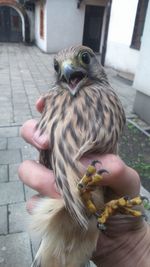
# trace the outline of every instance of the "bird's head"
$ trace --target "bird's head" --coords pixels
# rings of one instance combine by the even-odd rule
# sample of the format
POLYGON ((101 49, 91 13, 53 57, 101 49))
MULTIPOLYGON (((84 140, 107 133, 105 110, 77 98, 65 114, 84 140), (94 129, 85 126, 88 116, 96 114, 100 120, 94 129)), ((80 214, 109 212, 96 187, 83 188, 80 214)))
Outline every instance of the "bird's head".
POLYGON ((85 46, 74 46, 64 50, 58 53, 54 59, 54 68, 56 73, 57 81, 61 86, 61 88, 66 89, 71 93, 71 95, 75 96, 80 89, 84 86, 88 85, 95 81, 95 79, 98 79, 100 75, 100 72, 102 68, 97 59, 93 51, 89 48, 85 46))

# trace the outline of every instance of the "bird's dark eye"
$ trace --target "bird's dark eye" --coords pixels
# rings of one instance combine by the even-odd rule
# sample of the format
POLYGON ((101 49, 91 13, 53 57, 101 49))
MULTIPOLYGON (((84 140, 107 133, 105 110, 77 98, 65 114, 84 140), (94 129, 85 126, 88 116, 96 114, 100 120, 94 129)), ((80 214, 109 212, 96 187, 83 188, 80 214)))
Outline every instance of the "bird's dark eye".
POLYGON ((59 72, 59 64, 57 60, 54 60, 54 68, 57 73, 59 72))
POLYGON ((85 64, 89 64, 90 62, 90 54, 87 52, 83 52, 81 55, 82 62, 85 64))

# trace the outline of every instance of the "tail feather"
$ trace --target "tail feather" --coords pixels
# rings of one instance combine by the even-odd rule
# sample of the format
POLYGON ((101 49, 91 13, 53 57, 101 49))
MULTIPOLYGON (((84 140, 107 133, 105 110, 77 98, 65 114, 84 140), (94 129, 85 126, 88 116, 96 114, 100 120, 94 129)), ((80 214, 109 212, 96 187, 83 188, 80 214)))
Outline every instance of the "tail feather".
POLYGON ((32 218, 32 222, 31 229, 35 232, 40 236, 43 236, 47 231, 51 222, 58 213, 60 211, 64 208, 64 203, 63 199, 58 199, 42 198, 37 204, 33 212, 32 218))
POLYGON ((77 224, 74 219, 66 209, 63 199, 42 199, 34 211, 32 228, 40 235, 41 239, 41 243, 32 265, 32 267, 56 267, 60 266, 65 267, 76 267, 83 266, 83 263, 86 262, 90 258, 91 254, 95 247, 99 233, 96 227, 95 218, 89 221, 88 227, 87 231, 82 230, 77 224))
MULTIPOLYGON (((40 245, 33 262, 31 266, 32 267, 46 267, 47 265, 47 254, 45 248, 47 247, 43 244, 46 242, 43 242, 50 233, 51 226, 55 220, 55 215, 56 217, 59 213, 61 211, 65 208, 64 205, 64 201, 61 199, 57 199, 43 198, 38 202, 33 212, 31 225, 30 227, 33 232, 34 233, 40 237, 41 239, 40 245)), ((50 254, 51 256, 51 253, 47 253, 50 254)))
POLYGON ((78 162, 74 162, 75 168, 74 168, 68 164, 66 166, 64 162, 65 174, 62 171, 58 163, 57 167, 58 166, 56 174, 56 179, 58 187, 64 200, 65 206, 66 208, 74 219, 82 228, 87 229, 88 225, 88 219, 86 214, 84 205, 80 196, 77 188, 77 184, 79 180, 82 176, 81 173, 83 173, 83 166, 78 162), (78 169, 78 174, 77 172, 78 169))

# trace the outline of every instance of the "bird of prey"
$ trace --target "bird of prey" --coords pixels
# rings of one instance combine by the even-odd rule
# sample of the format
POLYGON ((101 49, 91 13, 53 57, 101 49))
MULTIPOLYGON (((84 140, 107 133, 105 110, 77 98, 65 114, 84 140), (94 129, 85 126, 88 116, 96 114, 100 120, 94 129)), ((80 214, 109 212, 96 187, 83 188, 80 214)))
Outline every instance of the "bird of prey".
POLYGON ((34 228, 42 235, 42 241, 32 266, 37 267, 84 267, 91 257, 96 245, 99 234, 97 227, 97 219, 90 214, 91 205, 96 206, 98 211, 104 207, 104 201, 103 190, 100 186, 89 190, 85 190, 85 194, 82 190, 85 184, 81 183, 81 178, 83 177, 82 182, 85 178, 94 177, 102 178, 102 174, 104 170, 96 171, 96 161, 90 165, 84 176, 85 169, 80 161, 81 157, 91 153, 105 154, 106 153, 117 153, 117 148, 118 140, 125 124, 125 116, 122 104, 113 90, 110 85, 104 70, 93 51, 87 47, 78 45, 65 49, 57 54, 54 59, 55 79, 55 83, 53 87, 45 96, 45 107, 41 118, 37 127, 42 135, 44 131, 49 137, 50 148, 45 151, 40 151, 40 162, 47 167, 52 169, 56 178, 56 182, 61 195, 61 199, 49 199, 43 198, 34 214, 34 228))

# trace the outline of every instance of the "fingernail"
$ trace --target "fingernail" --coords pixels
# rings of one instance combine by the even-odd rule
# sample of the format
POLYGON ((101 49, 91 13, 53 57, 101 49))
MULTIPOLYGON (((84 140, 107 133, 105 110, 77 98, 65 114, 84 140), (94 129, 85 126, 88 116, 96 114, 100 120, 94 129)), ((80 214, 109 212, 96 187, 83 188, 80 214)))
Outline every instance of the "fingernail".
POLYGON ((46 100, 45 99, 45 97, 43 95, 39 97, 37 101, 38 102, 46 100))
POLYGON ((34 142, 35 142, 39 145, 43 147, 44 146, 48 146, 48 136, 47 135, 43 133, 44 134, 40 135, 40 131, 38 130, 34 133, 33 138, 34 142))
POLYGON ((38 203, 42 197, 42 195, 38 194, 33 196, 27 201, 26 206, 26 208, 29 214, 33 214, 33 210, 36 208, 38 203))

